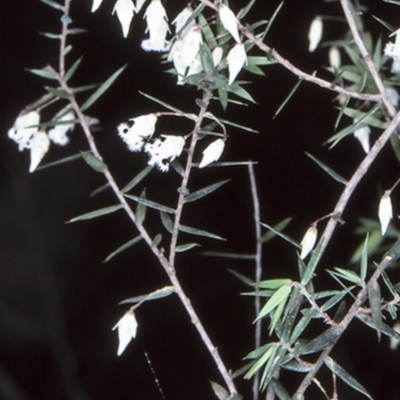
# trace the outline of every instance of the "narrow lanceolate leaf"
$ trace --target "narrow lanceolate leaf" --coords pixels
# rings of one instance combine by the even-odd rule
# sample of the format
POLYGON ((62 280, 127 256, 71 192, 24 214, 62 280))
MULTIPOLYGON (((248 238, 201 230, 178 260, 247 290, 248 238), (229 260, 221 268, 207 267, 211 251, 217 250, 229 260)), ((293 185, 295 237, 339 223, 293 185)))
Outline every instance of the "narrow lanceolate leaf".
POLYGON ((267 362, 274 352, 275 350, 275 345, 276 344, 272 343, 266 346, 266 350, 264 353, 249 370, 244 377, 245 379, 249 379, 257 373, 263 365, 267 362))
POLYGON ((54 1, 50 0, 39 0, 51 7, 58 10, 63 11, 64 11, 64 6, 54 1))
POLYGON ((127 242, 118 248, 109 255, 103 262, 104 263, 108 262, 111 259, 115 256, 120 253, 139 242, 142 239, 140 235, 127 242))
POLYGON ((162 211, 160 211, 160 217, 163 225, 166 229, 168 232, 172 233, 173 231, 174 224, 170 216, 166 213, 162 211))
POLYGON ((150 166, 146 166, 143 170, 132 179, 122 190, 123 193, 125 193, 131 190, 132 189, 146 177, 152 169, 152 167, 150 166))
POLYGON ((162 288, 148 294, 138 296, 126 299, 118 303, 119 305, 124 304, 137 303, 143 300, 149 301, 150 300, 154 300, 167 297, 168 296, 175 292, 173 286, 166 286, 162 288))
POLYGON ((288 285, 284 285, 279 288, 271 297, 264 306, 260 312, 256 319, 256 321, 266 316, 267 315, 282 303, 286 301, 291 291, 291 287, 288 285))
POLYGON ((154 238, 152 243, 152 247, 157 247, 160 243, 162 239, 162 234, 157 234, 154 238))
POLYGON ((203 188, 192 193, 185 197, 184 201, 186 203, 195 201, 211 193, 229 181, 231 179, 227 179, 214 184, 203 188))
POLYGON ((74 74, 79 66, 81 62, 83 57, 80 57, 70 68, 65 74, 64 77, 64 81, 67 82, 74 74))
POLYGON ((216 395, 219 400, 227 400, 229 397, 229 392, 223 387, 217 383, 212 381, 210 381, 211 386, 214 393, 216 395))
POLYGON ((289 279, 273 279, 269 280, 261 281, 257 283, 256 282, 256 286, 263 289, 271 289, 275 290, 285 285, 289 285, 292 281, 289 279))
POLYGON ((366 276, 367 272, 368 262, 368 244, 369 234, 367 233, 362 252, 360 270, 360 277, 363 283, 364 282, 365 283, 366 276))
POLYGON ((341 176, 325 164, 309 153, 306 152, 305 154, 309 157, 317 164, 336 181, 345 185, 347 184, 347 180, 341 176))
POLYGON ((52 94, 56 97, 63 99, 67 99, 71 96, 69 94, 64 91, 60 89, 58 89, 51 87, 46 86, 45 88, 48 92, 52 94))
POLYGON ((118 205, 111 206, 100 209, 87 213, 81 215, 73 218, 66 222, 70 223, 84 220, 88 220, 96 218, 101 216, 110 214, 122 208, 122 205, 118 204, 118 205))
POLYGON ((265 223, 261 223, 261 225, 268 229, 276 235, 282 238, 290 243, 296 247, 300 249, 302 249, 301 248, 300 244, 288 236, 282 233, 278 230, 265 223))
POLYGON ((194 235, 207 237, 218 240, 222 240, 225 241, 226 239, 219 236, 215 234, 202 230, 194 228, 188 226, 180 225, 179 228, 180 231, 183 232, 194 235))
POLYGON ((307 285, 312 277, 315 270, 318 264, 321 254, 322 247, 323 243, 323 239, 321 239, 313 253, 308 264, 303 276, 302 277, 302 284, 307 285))
POLYGON ((195 247, 197 247, 201 245, 197 243, 185 243, 187 244, 183 244, 176 247, 175 251, 178 253, 185 252, 195 247))
POLYGON ((321 334, 307 343, 300 345, 295 349, 295 353, 298 355, 310 354, 318 352, 322 350, 327 346, 333 343, 339 336, 338 332, 334 328, 330 328, 325 331, 321 334))
POLYGON ((278 108, 273 117, 273 119, 279 114, 289 101, 293 96, 298 89, 303 80, 301 79, 299 79, 299 80, 288 95, 282 103, 278 108))
POLYGON ((141 203, 146 206, 154 209, 168 213, 173 214, 175 213, 175 210, 169 207, 163 205, 159 203, 149 200, 139 197, 132 195, 125 194, 125 198, 126 197, 139 203, 141 203))
POLYGON ((270 386, 271 386, 274 392, 279 400, 289 400, 292 398, 291 397, 284 387, 282 385, 277 379, 273 378, 272 378, 270 382, 270 386))
POLYGON ((368 295, 372 318, 378 337, 378 341, 380 341, 381 334, 382 328, 382 314, 381 305, 382 307, 381 298, 381 293, 379 284, 375 281, 369 286, 368 291, 368 295))
POLYGON ((338 364, 332 359, 332 358, 328 357, 325 360, 325 364, 331 371, 348 385, 357 391, 361 393, 371 400, 373 400, 372 398, 366 389, 353 377, 343 368, 338 364))
POLYGON ((96 171, 101 173, 107 170, 107 166, 103 161, 98 158, 90 151, 81 151, 80 153, 86 163, 96 171))
POLYGON ((36 171, 47 168, 55 166, 61 164, 70 162, 82 158, 82 155, 80 154, 77 154, 70 156, 60 159, 56 161, 39 166, 36 170, 36 171))
POLYGON ((28 71, 36 75, 44 78, 53 80, 57 80, 58 78, 56 73, 45 69, 28 69, 28 71))
POLYGON ((81 110, 84 111, 87 109, 97 101, 106 91, 114 82, 118 77, 124 70, 127 66, 125 65, 108 78, 95 92, 91 95, 81 107, 81 110))
MULTIPOLYGON (((144 221, 146 216, 146 212, 147 208, 145 204, 144 203, 139 201, 136 208, 136 222, 138 226, 142 225, 144 221)), ((144 201, 146 200, 146 194, 144 189, 143 191, 140 198, 140 199, 144 201)))
MULTIPOLYGON (((286 228, 291 221, 293 219, 290 217, 281 221, 273 227, 273 229, 279 232, 286 228)), ((260 239, 260 243, 265 243, 269 241, 275 237, 276 235, 274 232, 270 231, 271 232, 266 232, 260 239)))

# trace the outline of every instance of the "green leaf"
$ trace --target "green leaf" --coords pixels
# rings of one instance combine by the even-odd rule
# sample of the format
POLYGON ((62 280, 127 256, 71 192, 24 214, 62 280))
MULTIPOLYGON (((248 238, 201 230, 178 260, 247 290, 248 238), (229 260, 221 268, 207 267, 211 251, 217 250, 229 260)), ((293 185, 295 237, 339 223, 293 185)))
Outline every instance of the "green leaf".
POLYGON ((131 190, 132 189, 144 179, 149 173, 152 169, 152 167, 150 166, 146 166, 143 170, 136 175, 127 185, 123 187, 121 191, 124 193, 125 193, 131 190))
POLYGON ((362 252, 360 270, 360 276, 361 280, 365 285, 366 273, 367 275, 368 261, 368 244, 369 234, 367 233, 362 252))
POLYGON ((269 280, 261 281, 257 283, 254 284, 257 286, 263 289, 271 289, 275 290, 285 285, 289 285, 292 281, 289 279, 273 279, 269 280))
POLYGON ((47 164, 41 165, 37 168, 36 167, 36 171, 43 169, 70 162, 82 158, 82 155, 80 154, 74 154, 76 155, 69 156, 47 164))
POLYGON ((50 93, 46 93, 46 94, 34 102, 28 107, 24 110, 27 113, 38 108, 39 107, 53 99, 55 97, 54 95, 50 93))
POLYGON ((223 387, 217 383, 212 381, 209 381, 211 385, 213 391, 219 400, 225 400, 229 398, 229 392, 223 387))
POLYGON ((160 243, 162 239, 162 234, 157 234, 154 238, 152 243, 152 247, 157 247, 160 243))
POLYGON ((69 45, 65 47, 63 51, 63 56, 65 56, 70 53, 70 51, 74 48, 70 45, 69 45))
POLYGON ((61 35, 60 34, 56 34, 48 32, 40 32, 39 34, 44 36, 50 39, 54 39, 59 40, 61 39, 61 35))
POLYGON ((302 310, 303 315, 292 331, 289 341, 290 345, 291 345, 296 342, 298 338, 303 332, 307 327, 311 321, 318 313, 316 310, 309 308, 311 309, 308 309, 302 310))
POLYGON ((63 90, 50 87, 46 86, 45 85, 45 89, 50 93, 56 97, 63 99, 67 99, 71 96, 63 90))
POLYGON ((233 253, 229 252, 213 252, 205 251, 200 253, 202 254, 200 255, 206 256, 224 258, 231 259, 250 260, 254 260, 255 258, 254 254, 233 253))
POLYGON ((267 315, 282 303, 286 302, 287 299, 291 291, 291 286, 289 285, 284 285, 279 288, 271 297, 264 306, 260 312, 256 319, 256 321, 266 316, 267 315))
POLYGON ((278 398, 280 400, 290 400, 291 398, 287 391, 285 389, 279 381, 273 377, 270 382, 270 386, 271 386, 275 394, 278 398))
POLYGON ((110 184, 107 181, 107 183, 99 187, 90 193, 89 197, 94 197, 103 192, 111 188, 110 184))
POLYGON ((68 35, 76 35, 84 33, 87 33, 88 32, 87 29, 77 28, 73 28, 75 29, 69 29, 67 32, 68 35))
POLYGON ((252 378, 269 359, 275 353, 276 349, 276 345, 275 343, 271 343, 266 346, 265 347, 265 351, 263 355, 259 358, 246 374, 243 378, 248 379, 252 378))
POLYGON ((175 210, 171 208, 150 200, 145 199, 132 195, 124 194, 124 196, 139 203, 141 203, 146 206, 157 210, 172 214, 175 214, 175 210))
POLYGON ((213 192, 226 183, 231 179, 227 179, 216 183, 209 186, 205 187, 190 194, 184 198, 184 202, 187 203, 192 202, 198 200, 203 197, 204 197, 213 192))
POLYGON ((101 173, 106 171, 108 167, 107 166, 104 162, 95 156, 92 152, 93 151, 80 151, 80 153, 86 163, 96 171, 101 173))
POLYGON ((382 328, 382 312, 381 308, 382 304, 381 299, 381 293, 379 284, 375 281, 370 284, 368 288, 368 295, 371 312, 372 320, 378 336, 378 341, 380 341, 381 334, 382 328))
POLYGON ((44 78, 54 80, 58 80, 57 74, 55 72, 47 70, 46 69, 28 69, 28 71, 34 74, 44 78))
POLYGON ((352 283, 354 283, 359 286, 363 286, 363 283, 360 278, 358 274, 353 271, 349 270, 347 270, 337 267, 335 267, 333 272, 332 270, 331 273, 335 275, 352 283))
POLYGON ((341 176, 325 164, 309 153, 307 152, 304 153, 310 158, 318 165, 336 181, 345 185, 349 182, 341 176))
POLYGON ((173 232, 174 224, 174 223, 171 218, 168 214, 162 211, 159 211, 162 223, 166 230, 171 233, 173 232))
POLYGON ((175 251, 178 253, 186 252, 187 251, 193 248, 199 246, 200 248, 200 244, 196 243, 185 243, 187 244, 183 244, 176 247, 175 251))
POLYGON ((61 11, 64 12, 64 6, 54 1, 50 0, 40 0, 40 1, 53 8, 61 11))
MULTIPOLYGON (((220 167, 240 166, 254 165, 258 164, 258 162, 248 161, 241 161, 237 162, 215 162, 207 166, 207 168, 220 167)), ((192 164, 197 166, 200 164, 192 164)))
POLYGON ((84 111, 87 109, 97 101, 107 90, 114 82, 118 77, 125 69, 127 65, 125 65, 109 77, 86 101, 81 107, 81 110, 84 111))
POLYGON ((347 107, 344 111, 344 114, 350 117, 351 118, 359 120, 363 119, 363 122, 368 125, 371 126, 375 127, 379 129, 386 129, 389 123, 385 122, 384 122, 377 118, 373 117, 371 113, 369 112, 365 112, 347 107))
POLYGON ((325 331, 321 334, 307 343, 299 345, 295 347, 295 355, 301 355, 310 354, 318 352, 324 349, 329 345, 336 341, 340 335, 335 328, 330 328, 325 331))
POLYGON ((84 220, 88 220, 96 218, 101 216, 110 214, 122 208, 122 204, 117 204, 119 205, 110 206, 103 208, 87 213, 81 215, 73 218, 71 220, 67 221, 67 223, 71 223, 84 220))
POLYGON ((184 175, 184 169, 182 165, 178 159, 174 159, 170 164, 173 168, 179 175, 183 177, 184 175))
POLYGON ((144 300, 147 301, 154 300, 167 297, 168 296, 175 292, 173 286, 166 286, 162 288, 148 294, 143 295, 130 298, 129 298, 118 303, 119 305, 126 304, 136 303, 140 302, 144 300))
POLYGON ((290 243, 299 249, 301 249, 301 248, 300 244, 288 236, 280 232, 274 228, 265 223, 261 223, 261 225, 273 232, 276 235, 282 238, 290 243))
MULTIPOLYGON (((394 339, 398 341, 400 341, 400 333, 386 324, 382 322, 382 333, 389 337, 394 339)), ((366 314, 357 314, 356 317, 361 321, 368 326, 373 329, 375 329, 375 326, 371 316, 366 314)))
POLYGON ((241 281, 244 283, 249 286, 254 286, 254 281, 246 276, 232 269, 228 268, 228 272, 232 273, 235 276, 241 281))
POLYGON ((309 261, 302 277, 302 283, 303 285, 307 285, 310 281, 318 264, 321 254, 323 239, 321 239, 311 256, 310 260, 309 261))
POLYGON ((65 74, 64 77, 64 81, 67 82, 74 74, 78 68, 83 58, 84 57, 80 57, 71 67, 65 74))
POLYGON ((138 203, 136 209, 136 222, 138 226, 141 226, 145 220, 147 208, 146 206, 143 202, 144 202, 146 201, 146 194, 144 189, 143 191, 140 198, 140 199, 144 201, 142 202, 140 201, 138 203))
POLYGON ((230 91, 234 93, 237 96, 244 99, 249 101, 255 104, 257 104, 257 103, 253 98, 250 93, 241 86, 237 83, 239 82, 235 82, 230 85, 230 91))
POLYGON ((298 89, 300 85, 303 81, 303 79, 299 79, 298 81, 291 91, 278 108, 273 117, 273 119, 278 115, 295 93, 298 89))
POLYGON ((105 263, 112 259, 113 257, 139 242, 142 239, 140 235, 138 235, 138 236, 131 240, 125 243, 114 251, 109 255, 108 254, 107 258, 102 262, 105 263))
POLYGON ((178 115, 184 116, 191 120, 196 120, 196 116, 192 114, 188 114, 181 110, 165 102, 147 94, 143 92, 139 91, 140 94, 156 103, 157 103, 169 110, 176 113, 178 115))
MULTIPOLYGON (((281 221, 273 227, 274 230, 279 232, 286 228, 291 221, 293 219, 290 217, 281 221)), ((266 232, 260 239, 260 243, 265 243, 274 238, 277 235, 272 231, 268 232, 266 232)))
POLYGON ((357 391, 361 393, 371 400, 373 400, 366 389, 353 377, 343 368, 338 364, 330 357, 328 356, 324 361, 325 364, 331 371, 348 385, 357 391))
POLYGON ((219 236, 215 234, 202 230, 201 230, 187 226, 181 225, 179 227, 179 231, 194 235, 208 237, 213 239, 225 241, 226 239, 219 236))
POLYGON ((254 133, 259 133, 258 131, 243 125, 238 124, 231 121, 226 120, 221 118, 219 118, 219 121, 224 124, 234 127, 235 127, 242 130, 247 131, 254 133))
POLYGON ((283 313, 285 305, 285 301, 283 301, 276 307, 272 314, 272 316, 269 328, 269 335, 271 336, 283 313))

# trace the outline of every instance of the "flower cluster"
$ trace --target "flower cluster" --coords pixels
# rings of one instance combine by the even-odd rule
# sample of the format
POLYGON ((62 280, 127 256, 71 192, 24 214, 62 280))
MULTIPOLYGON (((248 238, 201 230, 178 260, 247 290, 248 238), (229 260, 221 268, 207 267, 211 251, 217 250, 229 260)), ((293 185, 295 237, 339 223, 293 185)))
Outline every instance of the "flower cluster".
POLYGON ((47 132, 39 128, 40 120, 40 115, 38 111, 31 111, 27 113, 19 115, 15 121, 12 128, 8 129, 8 137, 17 143, 19 151, 26 149, 30 149, 30 162, 29 173, 34 172, 48 151, 50 146, 50 141, 57 145, 63 146, 69 143, 69 139, 67 133, 73 129, 74 125, 73 121, 75 117, 72 111, 62 114, 54 119, 55 126, 47 132))

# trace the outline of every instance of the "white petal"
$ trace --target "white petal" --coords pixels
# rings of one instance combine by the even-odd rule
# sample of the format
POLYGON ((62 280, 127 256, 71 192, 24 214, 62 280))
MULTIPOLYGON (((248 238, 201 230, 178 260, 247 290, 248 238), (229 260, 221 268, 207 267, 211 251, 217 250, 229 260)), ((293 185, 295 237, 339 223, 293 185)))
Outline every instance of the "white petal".
POLYGON ((341 58, 339 49, 335 46, 331 46, 330 50, 329 51, 329 60, 330 66, 334 69, 339 69, 341 64, 341 58))
POLYGON ((241 43, 241 41, 239 37, 238 26, 238 21, 235 15, 229 7, 224 4, 221 4, 219 8, 219 14, 223 27, 230 33, 237 43, 241 43))
POLYGON ((310 26, 309 33, 308 32, 309 46, 309 52, 313 52, 317 47, 322 37, 323 27, 322 17, 318 16, 316 17, 315 17, 310 26))
POLYGON ((168 32, 170 31, 167 20, 168 20, 166 12, 162 5, 160 0, 152 0, 152 1, 147 8, 144 17, 147 23, 147 29, 149 32, 149 39, 142 41, 142 48, 147 51, 168 51, 169 44, 166 38, 168 32))
POLYGON ((50 145, 50 141, 46 133, 42 131, 37 131, 33 136, 31 140, 30 154, 31 158, 30 166, 29 171, 31 174, 35 170, 45 155, 48 151, 50 145))
POLYGON ((130 27, 134 14, 135 10, 135 6, 132 0, 117 0, 112 13, 116 12, 118 18, 121 25, 124 37, 126 38, 129 32, 130 27))
POLYGON ((215 161, 219 160, 221 156, 224 149, 225 144, 224 140, 220 139, 218 139, 214 141, 203 151, 203 157, 199 165, 199 169, 204 167, 215 161))
POLYGON ((366 154, 368 154, 370 149, 369 138, 371 131, 369 127, 370 126, 366 126, 358 129, 353 133, 354 137, 359 140, 363 149, 366 154))
MULTIPOLYGON (((54 143, 58 145, 63 146, 69 143, 69 139, 67 133, 74 128, 74 124, 64 123, 66 124, 60 124, 55 126, 48 131, 48 136, 50 140, 54 143)), ((72 110, 56 120, 58 122, 65 122, 70 121, 75 119, 75 115, 72 110)))
POLYGON ((168 135, 161 135, 161 138, 155 139, 153 143, 147 143, 145 146, 145 152, 149 154, 150 158, 148 164, 153 166, 157 166, 160 170, 164 172, 168 171, 169 167, 168 162, 172 161, 182 153, 185 144, 185 140, 182 136, 168 135))
POLYGON ((93 0, 91 12, 93 13, 94 12, 99 8, 103 0, 93 0))
POLYGON ((398 92, 395 88, 391 87, 387 87, 389 88, 386 88, 386 92, 391 103, 394 107, 398 107, 398 105, 400 97, 398 92))
POLYGON ((301 252, 300 257, 303 261, 304 260, 314 247, 317 237, 318 233, 317 229, 315 225, 311 225, 308 229, 301 242, 301 252))
POLYGON ((244 44, 236 44, 229 52, 227 58, 228 67, 229 71, 229 85, 231 85, 236 78, 238 74, 241 70, 243 66, 247 62, 247 58, 245 49, 244 44))
POLYGON ((200 54, 198 53, 194 60, 192 62, 187 72, 186 76, 189 76, 200 73, 203 71, 203 66, 202 66, 200 54))
POLYGON ((13 127, 8 131, 8 137, 14 141, 18 144, 19 151, 22 151, 23 149, 30 148, 30 141, 34 134, 38 131, 38 127, 30 127, 39 124, 40 120, 40 114, 36 111, 32 111, 28 113, 18 116, 14 123, 13 127))
POLYGON ((133 312, 128 311, 118 322, 112 329, 113 330, 118 329, 119 344, 117 354, 119 356, 121 355, 131 340, 135 338, 137 330, 138 325, 133 312))
POLYGON ((379 205, 378 216, 380 221, 381 227, 381 231, 382 235, 384 235, 393 216, 392 206, 391 199, 389 193, 385 192, 383 196, 381 198, 379 205))
POLYGON ((214 67, 217 67, 221 61, 222 59, 223 53, 223 49, 220 47, 218 46, 213 50, 212 55, 212 56, 214 67))
POLYGON ((393 59, 391 70, 391 73, 394 74, 400 74, 400 58, 398 59, 393 59))
MULTIPOLYGON (((177 34, 184 26, 193 13, 193 9, 190 7, 185 7, 177 16, 172 22, 173 25, 175 25, 175 33, 177 34)), ((183 37, 191 30, 189 29, 193 28, 196 24, 195 19, 192 19, 190 22, 180 34, 182 38, 183 37)))
POLYGON ((139 13, 141 9, 146 1, 147 0, 136 0, 136 12, 139 13))

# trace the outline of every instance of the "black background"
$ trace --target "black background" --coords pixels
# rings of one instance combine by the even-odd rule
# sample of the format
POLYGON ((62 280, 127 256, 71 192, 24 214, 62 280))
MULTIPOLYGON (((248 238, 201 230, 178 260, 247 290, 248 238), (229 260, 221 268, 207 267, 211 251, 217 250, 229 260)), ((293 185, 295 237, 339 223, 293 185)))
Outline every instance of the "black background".
MULTIPOLYGON (((116 357, 117 335, 111 329, 127 309, 116 304, 125 298, 149 292, 168 284, 166 275, 144 244, 140 243, 106 264, 101 263, 109 253, 137 234, 122 212, 96 220, 66 225, 66 221, 77 215, 115 203, 113 196, 106 192, 90 199, 90 194, 105 181, 81 160, 28 174, 29 152, 18 153, 15 143, 7 140, 7 132, 20 110, 43 94, 44 81, 24 70, 58 64, 58 43, 37 34, 44 31, 58 32, 60 13, 37 0, 14 0, 0 4, 1 25, 0 48, 2 91, 1 106, 0 183, 0 397, 8 400, 33 399, 162 399, 145 356, 146 352, 166 399, 213 399, 208 379, 222 383, 213 363, 179 301, 173 296, 143 305, 137 312, 139 327, 137 337, 120 357, 116 357)), ((241 73, 241 78, 254 80, 249 89, 258 104, 247 107, 229 106, 226 115, 217 103, 212 110, 215 114, 256 129, 261 133, 255 134, 229 128, 229 138, 222 161, 255 160, 262 221, 272 225, 289 216, 294 218, 286 233, 299 240, 311 221, 331 211, 342 187, 324 174, 303 152, 311 152, 345 177, 349 177, 364 156, 359 143, 349 138, 331 151, 321 144, 332 134, 337 111, 332 106, 334 94, 305 83, 278 117, 271 118, 298 79, 278 65, 265 68, 266 78, 241 73)), ((228 272, 228 267, 250 277, 254 275, 252 262, 203 257, 200 251, 224 251, 250 253, 254 250, 254 229, 247 167, 205 169, 194 172, 190 183, 191 191, 230 177, 230 182, 215 193, 197 203, 189 204, 183 215, 184 224, 215 232, 226 238, 226 243, 202 238, 201 249, 180 255, 177 262, 178 274, 187 293, 227 366, 233 370, 243 367, 242 358, 253 349, 253 302, 241 294, 249 289, 228 272)), ((90 14, 91 0, 72 1, 71 15, 75 27, 88 28, 88 34, 70 37, 74 48, 68 59, 69 65, 83 53, 83 63, 72 83, 78 85, 101 82, 127 62, 128 67, 106 95, 89 110, 89 115, 100 119, 102 129, 94 135, 100 151, 121 187, 147 163, 145 155, 129 153, 116 134, 116 126, 126 119, 162 109, 139 94, 140 90, 189 112, 197 112, 193 100, 201 94, 192 88, 175 86, 175 77, 165 73, 166 66, 159 63, 159 55, 144 53, 140 47, 145 26, 141 16, 135 16, 128 39, 123 39, 118 21, 111 13, 114 2, 107 0, 95 14, 90 14)), ((389 350, 386 337, 378 344, 374 332, 355 321, 332 355, 368 389, 375 399, 398 399, 400 395, 398 356, 389 350)), ((309 74, 316 70, 320 76, 330 79, 330 75, 319 66, 328 64, 327 48, 319 48, 312 54, 307 53, 307 33, 310 22, 316 14, 341 16, 340 3, 291 1, 285 3, 267 39, 267 43, 309 74)), ((351 236, 359 216, 375 217, 380 190, 389 186, 397 179, 397 164, 390 148, 383 151, 370 174, 361 184, 344 215, 347 224, 339 229, 321 267, 343 266, 362 238, 351 236)), ((276 239, 264 247, 263 278, 284 277, 297 278, 295 249, 276 239)), ((145 186, 148 198, 173 207, 177 198, 178 176, 172 171, 167 174, 154 171, 134 192, 137 196, 145 186)), ((367 28, 387 40, 388 32, 372 18, 373 13, 396 26, 399 7, 375 0, 363 2, 371 8, 363 17, 367 28)), ((77 128, 68 147, 61 148, 53 146, 43 162, 50 162, 88 148, 81 133, 77 128)), ((165 117, 158 121, 157 129, 165 133, 188 133, 192 127, 185 122, 165 117)), ((271 16, 280 1, 260 1, 247 18, 251 22, 271 16)), ((338 39, 347 26, 342 22, 326 21, 324 28, 324 40, 338 39)), ((171 21, 181 9, 186 1, 168 1, 164 3, 171 21)), ((238 378, 237 385, 245 399, 251 398, 251 383, 238 378)), ((317 275, 320 287, 337 287, 322 269, 317 275)), ((149 231, 153 236, 163 230, 156 216, 149 218, 149 231)), ((362 398, 339 382, 339 398, 362 398)), ((293 390, 301 377, 281 373, 288 388, 293 390)), ((231 0, 231 8, 236 11, 247 2, 231 0)), ((310 390, 310 398, 321 399, 320 393, 310 390)), ((330 383, 331 376, 325 371, 322 380, 330 383)))

